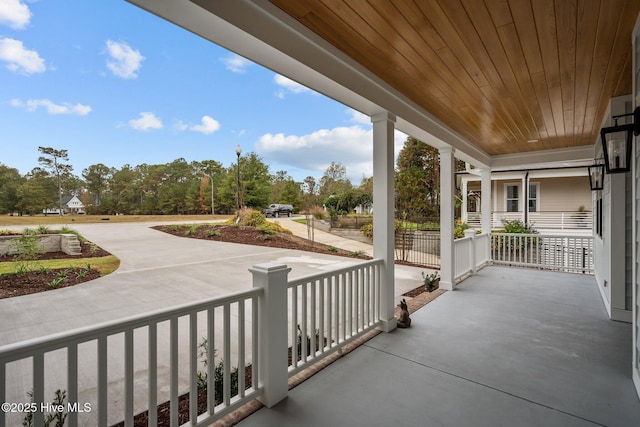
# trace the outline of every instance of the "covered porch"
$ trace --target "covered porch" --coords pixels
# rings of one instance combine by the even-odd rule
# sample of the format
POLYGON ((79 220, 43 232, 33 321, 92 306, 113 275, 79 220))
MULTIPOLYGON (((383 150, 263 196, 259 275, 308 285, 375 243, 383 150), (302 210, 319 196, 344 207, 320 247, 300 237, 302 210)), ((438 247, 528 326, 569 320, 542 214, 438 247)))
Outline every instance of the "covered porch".
POLYGON ((572 426, 591 425, 624 426, 635 425, 640 417, 640 407, 630 375, 631 324, 609 320, 593 276, 492 266, 483 269, 412 315, 411 329, 399 329, 389 334, 380 334, 335 362, 289 392, 288 398, 269 409, 264 408, 242 421, 239 426, 407 425, 480 426, 513 425, 525 426, 544 425, 572 426))
MULTIPOLYGON (((495 168, 567 162, 584 166, 592 162, 599 129, 618 110, 608 109, 608 98, 632 92, 630 35, 639 10, 636 1, 620 2, 617 9, 594 4, 585 15, 598 17, 583 25, 576 8, 559 8, 557 16, 572 23, 580 34, 595 34, 595 29, 612 29, 608 37, 557 45, 545 37, 567 39, 565 32, 555 33, 555 19, 547 20, 544 2, 524 2, 526 8, 499 2, 463 13, 461 2, 433 1, 428 10, 417 10, 412 2, 379 2, 379 9, 326 6, 325 2, 169 0, 129 0, 135 4, 371 117, 375 206, 387 206, 377 211, 374 226, 374 262, 361 272, 342 271, 301 283, 278 279, 281 285, 275 296, 267 285, 244 293, 102 327, 83 336, 57 337, 56 348, 68 347, 69 401, 77 401, 78 349, 85 338, 97 340, 97 424, 108 425, 107 334, 124 334, 124 400, 126 425, 131 425, 134 411, 134 328, 149 327, 149 389, 156 390, 157 322, 169 329, 171 407, 176 409, 180 386, 178 366, 189 366, 189 391, 196 395, 198 317, 207 317, 208 337, 214 338, 214 311, 223 312, 223 347, 215 347, 209 338, 209 355, 217 349, 230 361, 231 304, 238 307, 237 325, 250 323, 252 359, 259 369, 247 398, 261 396, 271 407, 249 417, 242 425, 572 425, 635 425, 640 417, 640 406, 631 376, 638 378, 637 338, 637 240, 616 246, 611 239, 623 233, 625 221, 612 221, 617 205, 631 209, 627 236, 637 236, 637 188, 626 190, 608 176, 604 201, 592 200, 617 229, 606 223, 600 234, 602 259, 630 260, 629 265, 594 268, 604 287, 615 288, 609 310, 615 312, 617 300, 624 300, 624 312, 633 324, 610 321, 594 277, 490 266, 456 286, 456 279, 467 272, 461 256, 479 260, 468 243, 453 243, 455 158, 473 164, 481 176, 481 193, 491 194, 490 172, 495 168), (396 128, 439 149, 442 203, 441 288, 452 290, 413 315, 412 329, 395 331, 393 245, 393 143, 396 128), (345 356, 286 395, 286 367, 278 356, 287 354, 287 338, 278 326, 287 323, 286 300, 290 288, 292 302, 307 301, 306 293, 326 297, 326 316, 301 325, 300 343, 333 323, 337 333, 327 339, 331 352, 366 327, 387 331, 345 356), (586 46, 605 55, 593 55, 592 83, 578 72, 585 64, 556 64, 557 59, 586 46), (566 74, 566 92, 579 82, 601 96, 579 93, 579 102, 563 104, 562 99, 575 99, 554 83, 566 74), (178 317, 189 317, 188 346, 178 346, 178 317), (179 348, 188 347, 188 364, 179 363, 179 348), (511 46, 516 34, 534 45, 511 46), (432 18, 426 34, 410 32, 432 18), (256 319, 269 311, 279 313, 276 319, 256 319), (616 274, 628 270, 629 288, 616 274), (483 48, 503 44, 505 52, 483 48), (539 17, 540 29, 530 26, 539 17), (341 295, 343 303, 331 303, 341 295)), ((35 400, 44 401, 44 343, 39 343, 33 359, 35 400)), ((292 342, 297 342, 297 314, 288 322, 292 342)), ((225 385, 223 412, 232 407, 230 385, 225 385)), ((480 226, 487 237, 492 225, 487 215, 480 226)), ((26 349, 16 346, 5 352, 16 358, 26 349)), ((157 395, 151 392, 148 405, 154 408, 157 395)), ((306 302, 298 306, 304 318, 306 302)), ((312 301, 307 311, 317 312, 312 301)), ((231 375, 226 366, 225 384, 231 375)), ((193 404, 191 421, 197 415, 193 404)), ((491 212, 489 204, 480 211, 491 212)), ((274 273, 285 275, 283 267, 274 273)))

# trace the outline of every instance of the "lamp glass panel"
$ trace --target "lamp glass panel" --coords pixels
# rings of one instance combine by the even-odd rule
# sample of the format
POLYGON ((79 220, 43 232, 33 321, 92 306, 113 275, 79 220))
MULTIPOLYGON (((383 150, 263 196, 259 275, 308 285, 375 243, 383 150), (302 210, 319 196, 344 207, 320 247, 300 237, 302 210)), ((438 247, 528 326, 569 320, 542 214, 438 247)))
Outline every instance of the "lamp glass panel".
POLYGON ((603 167, 594 165, 589 167, 590 179, 590 185, 592 190, 601 189, 603 188, 603 167))
POLYGON ((615 169, 626 168, 626 141, 627 133, 624 131, 607 134, 607 146, 609 169, 615 169))
POLYGON ((595 183, 597 187, 602 187, 603 177, 603 168, 599 167, 596 167, 594 170, 594 183, 595 183))

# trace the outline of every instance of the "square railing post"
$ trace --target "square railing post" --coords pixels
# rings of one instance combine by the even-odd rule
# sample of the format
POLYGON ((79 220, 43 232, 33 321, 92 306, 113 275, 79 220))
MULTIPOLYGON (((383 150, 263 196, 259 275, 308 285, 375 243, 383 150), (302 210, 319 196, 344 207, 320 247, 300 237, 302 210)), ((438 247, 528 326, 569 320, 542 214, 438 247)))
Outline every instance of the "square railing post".
POLYGON ((271 407, 288 396, 288 375, 287 336, 288 312, 287 295, 288 273, 292 270, 285 265, 274 263, 258 264, 249 269, 253 276, 253 288, 263 288, 264 292, 260 300, 258 312, 258 339, 259 355, 257 359, 259 376, 258 380, 263 389, 263 393, 259 399, 266 407, 271 407))
POLYGON ((476 233, 474 229, 468 229, 464 231, 464 236, 470 238, 469 253, 470 272, 472 275, 476 274, 476 233))

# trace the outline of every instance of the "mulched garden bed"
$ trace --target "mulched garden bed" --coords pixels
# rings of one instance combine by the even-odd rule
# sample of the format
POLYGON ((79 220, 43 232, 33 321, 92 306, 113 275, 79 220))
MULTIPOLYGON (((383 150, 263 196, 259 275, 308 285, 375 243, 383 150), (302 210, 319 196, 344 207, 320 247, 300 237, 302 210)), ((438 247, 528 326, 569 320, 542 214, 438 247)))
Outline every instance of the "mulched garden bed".
MULTIPOLYGON (((178 425, 183 425, 189 421, 189 408, 190 397, 189 392, 178 396, 178 425)), ((157 405, 157 427, 170 427, 171 416, 170 405, 170 400, 157 405)), ((197 401, 198 401, 197 410, 198 416, 207 412, 207 390, 198 391, 197 401)), ((134 416, 133 427, 147 427, 149 420, 149 411, 147 410, 134 416)), ((246 389, 250 389, 252 382, 252 365, 247 365, 245 369, 245 381, 246 389)), ((124 427, 124 421, 111 426, 114 427, 124 427)), ((215 405, 222 403, 222 399, 217 396, 215 405)))
POLYGON ((151 228, 176 236, 217 241, 280 248, 335 255, 363 259, 371 259, 369 255, 358 252, 352 252, 323 244, 307 240, 287 233, 269 234, 254 227, 244 226, 203 224, 196 227, 191 227, 188 225, 183 225, 179 227, 169 225, 157 226, 151 228))
MULTIPOLYGON (((87 265, 75 268, 49 269, 38 269, 21 273, 9 273, 0 275, 0 299, 8 298, 72 286, 101 277, 99 271, 89 267, 90 261, 87 265)), ((111 255, 107 251, 89 242, 81 242, 81 255, 71 256, 63 252, 50 252, 39 254, 36 260, 67 259, 71 261, 75 259, 101 257, 111 255)), ((16 261, 16 257, 12 255, 1 255, 0 262, 7 262, 16 261)), ((22 261, 27 265, 31 261, 22 261)))
MULTIPOLYGON (((422 294, 428 292, 425 285, 421 285, 418 287, 413 289, 406 292, 401 295, 403 296, 410 297, 412 298, 422 294)), ((434 291, 438 289, 440 287, 436 286, 434 289, 434 291)))

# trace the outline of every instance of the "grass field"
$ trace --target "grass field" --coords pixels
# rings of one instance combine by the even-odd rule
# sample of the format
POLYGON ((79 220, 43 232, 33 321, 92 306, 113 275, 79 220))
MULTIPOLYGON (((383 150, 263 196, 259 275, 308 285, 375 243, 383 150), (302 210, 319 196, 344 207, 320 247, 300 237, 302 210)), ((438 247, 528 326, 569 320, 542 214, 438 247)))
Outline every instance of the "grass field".
POLYGON ((55 215, 15 216, 4 215, 0 217, 0 227, 5 226, 32 226, 58 224, 104 223, 107 222, 111 223, 142 222, 177 221, 200 221, 204 222, 226 220, 233 217, 233 215, 67 215, 61 216, 55 215))

